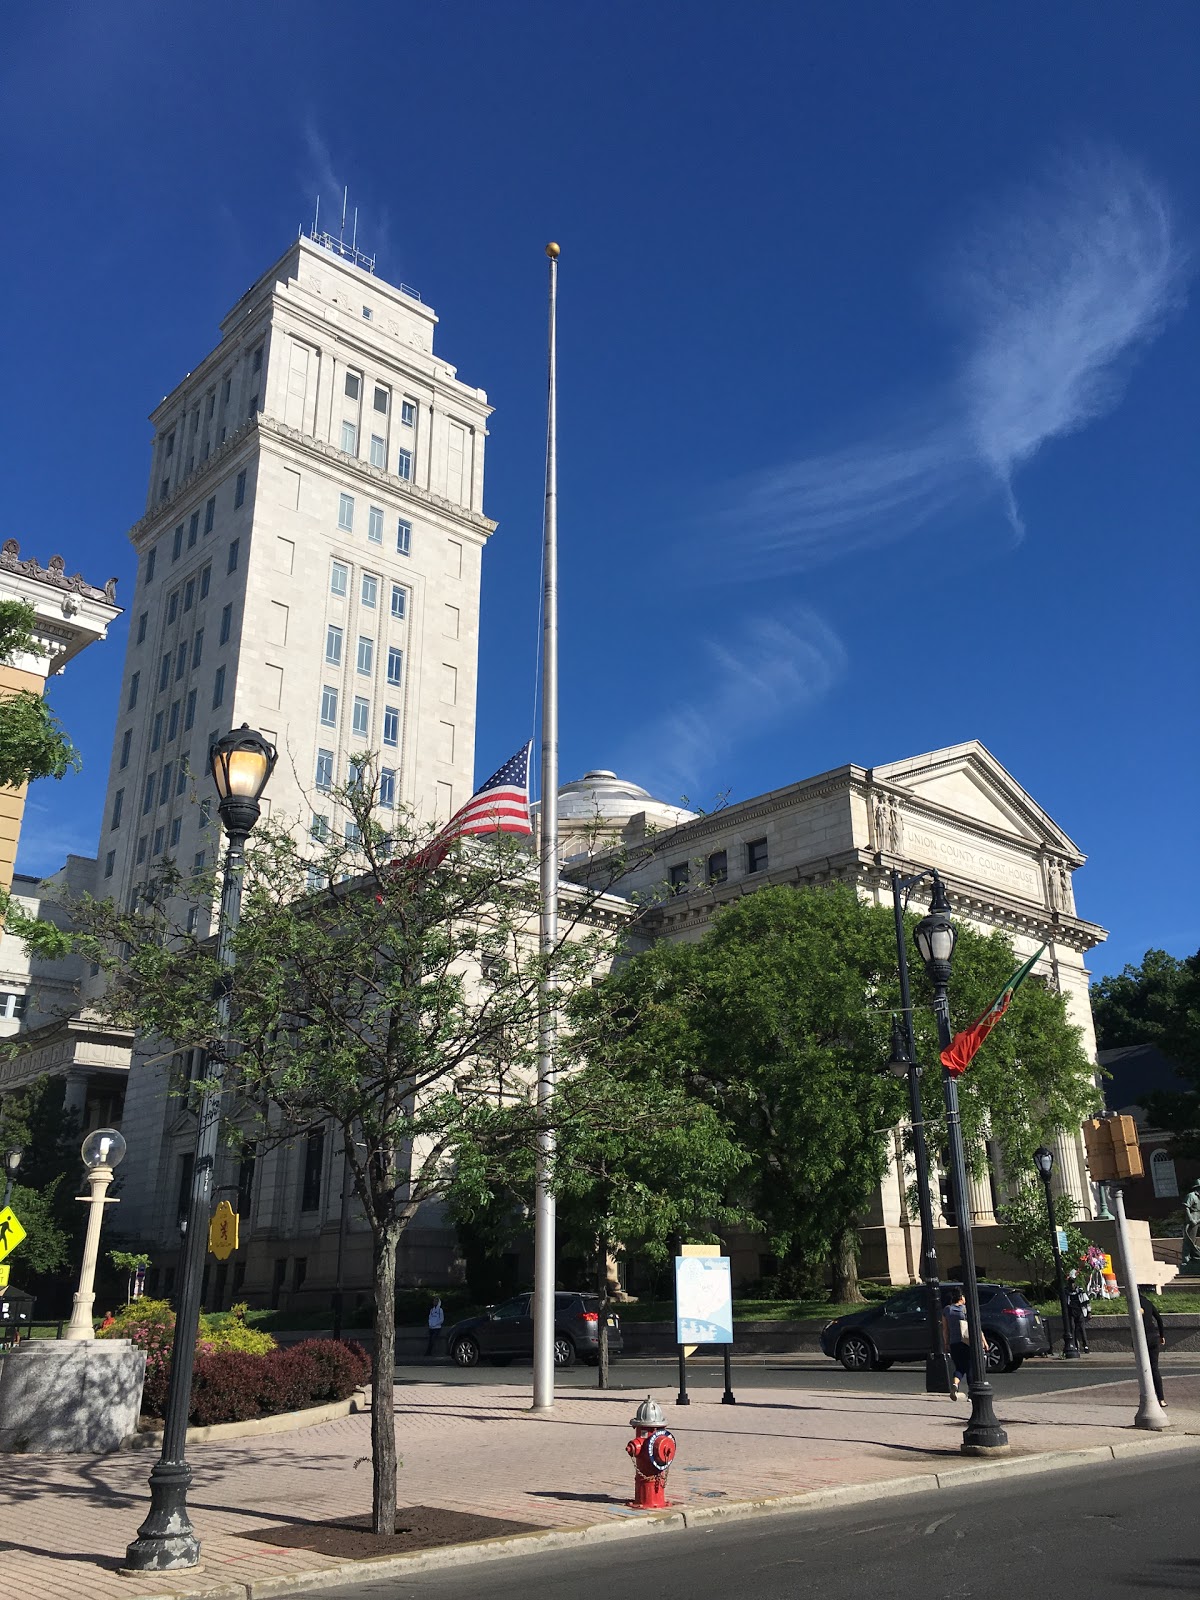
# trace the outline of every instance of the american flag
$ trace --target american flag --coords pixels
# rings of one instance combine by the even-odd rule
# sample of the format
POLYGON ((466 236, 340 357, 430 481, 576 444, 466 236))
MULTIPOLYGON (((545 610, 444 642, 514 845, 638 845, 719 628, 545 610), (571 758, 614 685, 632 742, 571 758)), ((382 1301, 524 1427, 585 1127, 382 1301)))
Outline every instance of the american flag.
POLYGON ((439 843, 448 846, 453 839, 467 835, 486 834, 498 831, 526 834, 532 833, 529 804, 528 775, 531 741, 505 762, 451 818, 439 836, 439 843))

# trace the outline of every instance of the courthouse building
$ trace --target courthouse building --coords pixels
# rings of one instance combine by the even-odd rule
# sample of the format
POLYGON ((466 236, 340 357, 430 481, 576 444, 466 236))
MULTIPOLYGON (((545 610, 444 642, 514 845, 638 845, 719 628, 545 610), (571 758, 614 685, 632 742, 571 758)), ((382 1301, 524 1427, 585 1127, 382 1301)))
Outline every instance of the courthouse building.
MULTIPOLYGON (((380 823, 401 803, 428 820, 446 819, 472 790, 482 554, 495 525, 482 511, 488 401, 434 351, 435 314, 411 288, 383 283, 367 259, 326 237, 298 239, 225 316, 218 343, 155 409, 146 512, 129 532, 139 563, 97 862, 72 862, 71 885, 94 873, 95 893, 130 905, 164 856, 186 869, 211 866, 222 846, 206 759, 211 740, 245 721, 280 749, 266 806, 315 836, 348 827, 330 791, 350 777, 354 751, 378 751, 380 823)), ((957 915, 981 930, 1004 929, 1021 955, 1046 944, 1038 971, 1063 993, 1089 1053, 1095 1053, 1085 960, 1104 932, 1076 914, 1072 876, 1085 859, 1068 836, 978 742, 876 767, 845 766, 699 818, 605 771, 563 786, 561 805, 563 873, 584 878, 604 841, 655 842, 655 850, 615 888, 642 906, 636 937, 697 939, 718 907, 765 884, 850 882, 866 897, 888 900, 891 866, 940 868, 957 915)), ((340 1140, 319 1129, 285 1147, 221 1151, 214 1186, 237 1199, 243 1244, 232 1262, 213 1266, 206 1303, 327 1304, 340 1257, 347 1289, 364 1296, 370 1281, 370 1239, 344 1194, 340 1140)), ((190 1185, 195 1121, 171 1086, 185 1063, 95 1025, 85 1007, 52 1035, 40 1028, 5 1069, 22 1083, 37 1071, 61 1072, 81 1110, 119 1115, 130 1153, 122 1169, 120 1232, 152 1253, 152 1286, 170 1292, 179 1248, 178 1222, 190 1185)), ((906 1175, 899 1131, 891 1173, 865 1223, 863 1271, 907 1283, 916 1272, 917 1241, 904 1204, 906 1175)), ((439 1206, 426 1206, 405 1237, 400 1281, 450 1282, 460 1271, 453 1231, 439 1206)), ((1095 1210, 1078 1137, 1059 1138, 1057 1177, 1089 1219, 1095 1210)), ((994 1160, 970 1193, 975 1223, 990 1228, 1009 1181, 994 1160)), ((764 1264, 749 1243, 737 1262, 740 1276, 757 1277, 764 1264)), ((197 903, 186 912, 195 932, 210 932, 211 908, 197 903)))

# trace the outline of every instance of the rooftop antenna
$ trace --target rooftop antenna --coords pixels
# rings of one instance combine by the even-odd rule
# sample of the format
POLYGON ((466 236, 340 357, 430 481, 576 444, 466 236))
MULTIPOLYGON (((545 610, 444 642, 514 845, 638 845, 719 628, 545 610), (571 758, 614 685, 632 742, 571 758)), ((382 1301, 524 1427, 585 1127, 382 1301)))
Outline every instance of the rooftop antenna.
MULTIPOLYGON (((340 231, 336 240, 329 232, 320 230, 320 193, 316 197, 313 226, 310 235, 314 243, 369 273, 373 274, 375 269, 375 258, 357 250, 358 207, 354 208, 352 223, 352 243, 347 247, 344 237, 348 209, 348 184, 344 189, 340 231)), ((402 291, 410 294, 415 298, 421 298, 415 291, 402 286, 402 291)))

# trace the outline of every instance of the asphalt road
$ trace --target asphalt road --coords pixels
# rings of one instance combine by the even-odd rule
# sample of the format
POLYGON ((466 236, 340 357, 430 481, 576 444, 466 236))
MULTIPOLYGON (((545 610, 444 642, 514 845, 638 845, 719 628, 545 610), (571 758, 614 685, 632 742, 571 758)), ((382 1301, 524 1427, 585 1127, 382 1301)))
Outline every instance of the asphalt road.
POLYGON ((1086 1600, 1132 1600, 1140 1594, 1195 1595, 1200 1592, 1200 1541, 1197 1537, 1196 1494, 1200 1448, 922 1494, 835 1511, 777 1514, 584 1548, 353 1585, 304 1590, 329 1600, 522 1600, 536 1594, 559 1600, 596 1600, 596 1596, 648 1595, 657 1600, 689 1600, 736 1595, 739 1600, 972 1600, 1008 1596, 1086 1596, 1086 1600))
MULTIPOLYGON (((818 1355, 739 1357, 733 1361, 733 1391, 773 1387, 805 1389, 913 1393, 924 1390, 924 1373, 921 1364, 896 1366, 886 1372, 848 1373, 837 1363, 818 1355)), ((1132 1356, 1097 1354, 1069 1362, 1050 1358, 1028 1359, 1016 1373, 991 1375, 993 1388, 999 1399, 1006 1394, 1022 1396, 1125 1380, 1136 1376, 1132 1356)), ((532 1372, 528 1361, 505 1367, 483 1366, 460 1370, 446 1359, 396 1366, 397 1383, 443 1383, 531 1388, 532 1372)), ((610 1387, 643 1394, 652 1390, 658 1398, 677 1389, 677 1361, 670 1358, 619 1360, 612 1365, 610 1387)), ((723 1368, 721 1360, 693 1359, 688 1362, 688 1390, 723 1389, 723 1368)), ((1200 1357, 1166 1355, 1161 1363, 1168 1402, 1171 1376, 1200 1376, 1200 1357)), ((581 1365, 556 1374, 556 1389, 596 1388, 596 1368, 581 1365)))

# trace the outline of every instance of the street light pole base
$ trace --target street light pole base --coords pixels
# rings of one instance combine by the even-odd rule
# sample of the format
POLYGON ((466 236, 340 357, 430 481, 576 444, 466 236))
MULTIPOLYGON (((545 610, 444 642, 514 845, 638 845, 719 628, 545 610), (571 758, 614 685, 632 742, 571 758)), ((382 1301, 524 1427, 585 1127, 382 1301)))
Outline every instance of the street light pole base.
POLYGON ((949 1394, 951 1389, 948 1358, 943 1354, 928 1353, 926 1357, 925 1388, 926 1393, 949 1394))
POLYGON ((187 1513, 187 1493, 192 1480, 192 1472, 186 1461, 159 1461, 150 1473, 151 1508, 138 1533, 138 1538, 127 1548, 126 1569, 136 1572, 157 1572, 196 1568, 199 1564, 200 1544, 187 1513))
POLYGON ((1134 1420, 1134 1427, 1150 1431, 1163 1431, 1171 1426, 1170 1421, 1156 1400, 1147 1405, 1140 1406, 1134 1420))
POLYGON ((969 1454, 997 1454, 1009 1450, 1008 1435, 996 1417, 993 1406, 993 1396, 990 1384, 983 1381, 971 1385, 969 1393, 972 1404, 972 1414, 963 1436, 962 1452, 969 1454))

